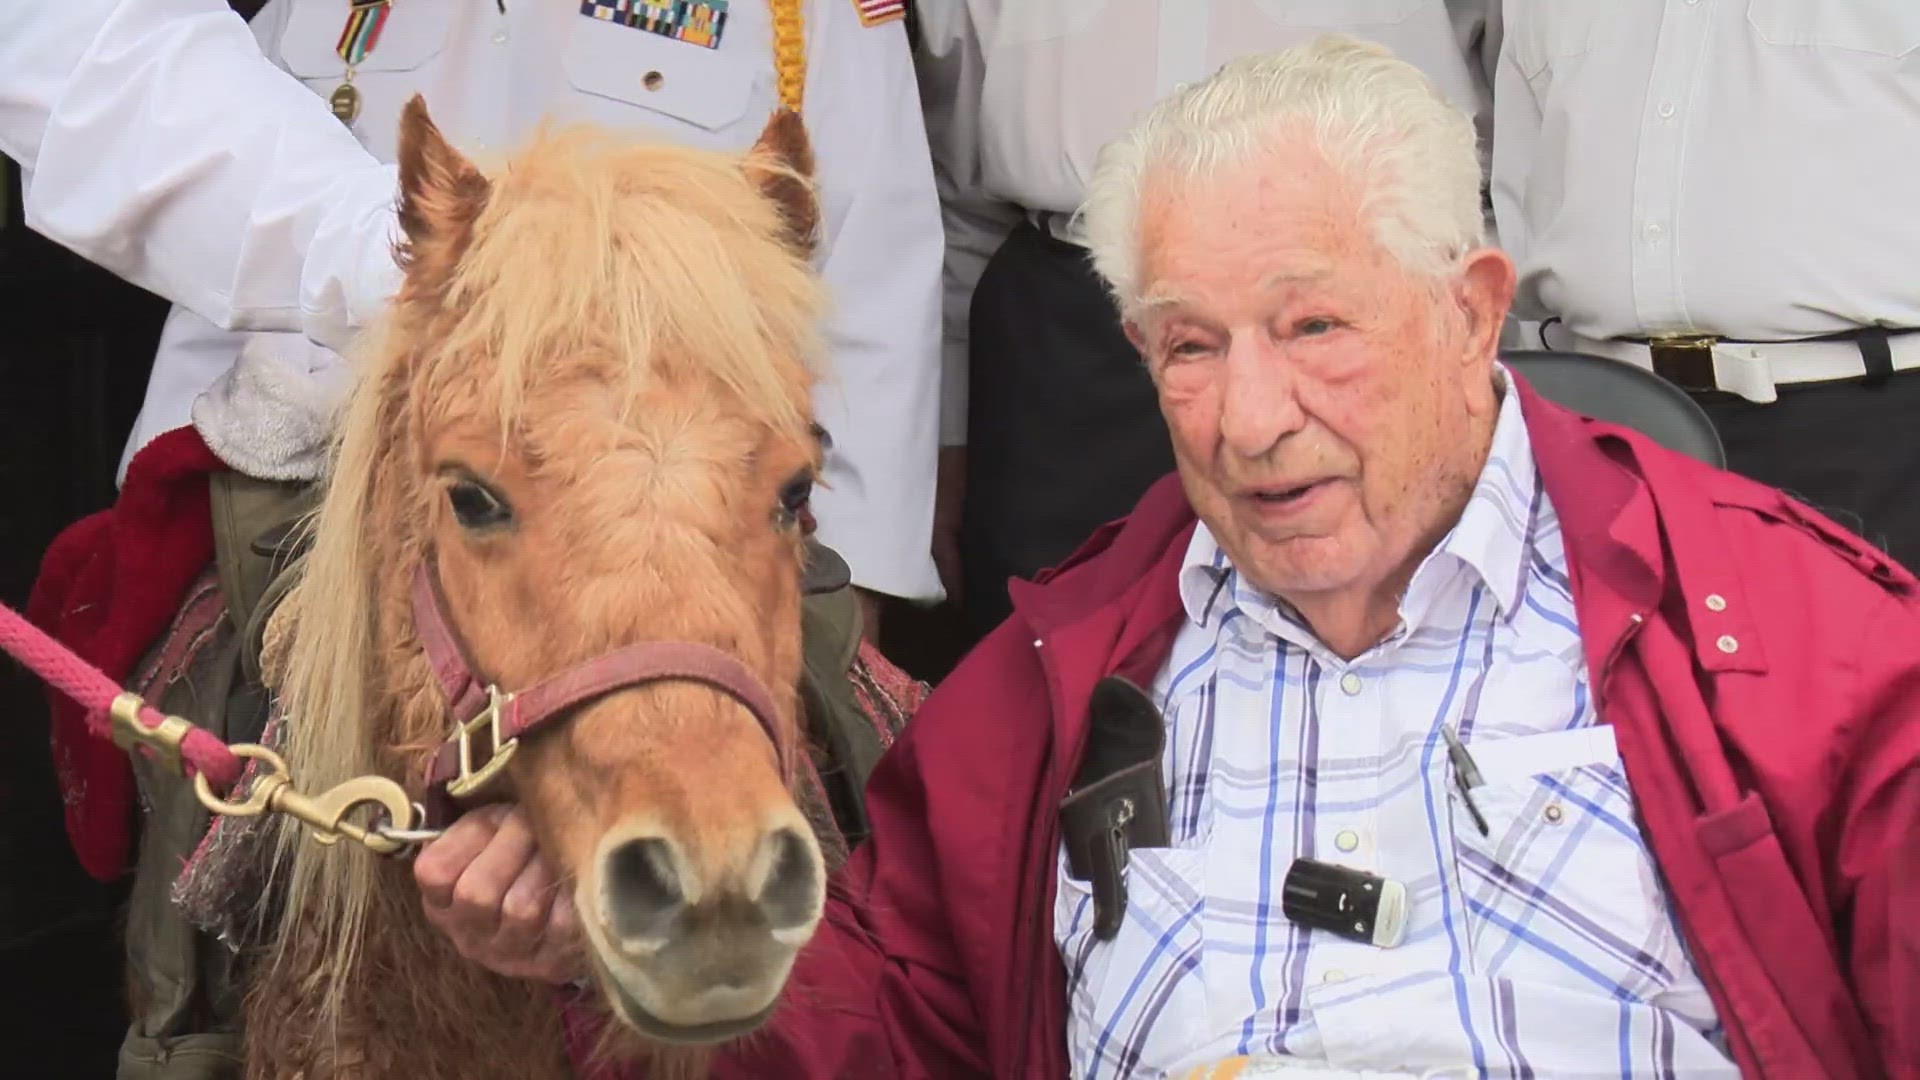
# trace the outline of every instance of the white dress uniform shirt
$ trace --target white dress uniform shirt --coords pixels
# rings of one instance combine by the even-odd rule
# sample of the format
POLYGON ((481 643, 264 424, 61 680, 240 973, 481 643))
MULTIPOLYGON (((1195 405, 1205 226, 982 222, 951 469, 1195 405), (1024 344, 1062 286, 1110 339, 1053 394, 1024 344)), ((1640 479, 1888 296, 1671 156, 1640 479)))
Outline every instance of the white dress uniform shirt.
POLYGON ((966 442, 968 314, 971 296, 987 261, 1026 211, 1076 212, 1101 146, 1181 83, 1201 80, 1233 57, 1295 46, 1335 30, 1379 42, 1426 72, 1445 95, 1484 124, 1489 107, 1488 85, 1474 51, 1495 0, 915 0, 920 27, 921 92, 945 217, 947 245, 941 442, 954 446, 966 442))
POLYGON ((1458 523, 1419 567, 1402 601, 1399 629, 1352 662, 1337 657, 1285 605, 1241 578, 1204 525, 1195 530, 1179 581, 1187 618, 1154 688, 1168 721, 1165 758, 1171 847, 1129 852, 1127 911, 1111 942, 1093 937, 1091 890, 1061 861, 1054 930, 1070 979, 1069 1046, 1081 1080, 1172 1076, 1235 1057, 1253 1057, 1275 1076, 1737 1078, 1737 1070, 1717 1041, 1716 1012, 1692 964, 1645 842, 1611 729, 1596 718, 1556 512, 1540 484, 1517 394, 1507 389, 1488 462, 1458 523), (1402 883, 1409 897, 1404 940, 1386 949, 1293 925, 1281 912, 1281 886, 1295 857, 1345 865, 1402 883), (1456 730, 1484 781, 1471 793, 1490 830, 1482 836, 1455 788, 1442 726, 1456 730))
POLYGON ((1520 266, 1519 316, 1536 320, 1558 316, 1569 330, 1590 338, 1643 337, 1690 331, 1756 342, 1800 339, 1874 324, 1920 328, 1920 289, 1913 269, 1920 254, 1920 8, 1915 0, 1506 0, 1495 90, 1493 196, 1500 238, 1520 266))
MULTIPOLYGON (((720 45, 713 49, 583 15, 580 0, 463 0, 396 0, 377 45, 355 71, 364 106, 351 132, 331 115, 324 99, 341 82, 345 64, 334 50, 348 12, 348 0, 271 0, 249 28, 219 0, 65 0, 0 8, 0 148, 24 166, 28 223, 57 242, 182 306, 170 318, 129 455, 157 433, 187 423, 194 398, 235 361, 245 330, 289 332, 336 351, 383 309, 399 280, 393 262, 396 124, 402 103, 421 91, 436 121, 459 148, 482 158, 508 152, 543 120, 588 121, 697 146, 746 149, 777 105, 767 0, 731 0, 720 45)), ((816 154, 825 232, 819 263, 831 290, 830 355, 815 405, 835 444, 815 500, 822 538, 846 556, 861 587, 926 600, 942 595, 930 553, 937 419, 941 226, 903 22, 863 26, 856 0, 807 0, 804 10, 808 65, 804 110, 816 154)), ((296 338, 277 350, 297 355, 312 348, 296 338)))

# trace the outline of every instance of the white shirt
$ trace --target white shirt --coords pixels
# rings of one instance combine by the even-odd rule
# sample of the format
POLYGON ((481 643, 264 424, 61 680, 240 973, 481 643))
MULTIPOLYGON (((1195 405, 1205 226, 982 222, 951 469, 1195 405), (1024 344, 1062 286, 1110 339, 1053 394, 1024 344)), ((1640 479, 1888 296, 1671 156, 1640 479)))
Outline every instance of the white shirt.
MULTIPOLYGON (((63 0, 0 5, 0 148, 24 166, 28 224, 65 246, 186 308, 170 317, 129 454, 158 432, 187 423, 193 400, 237 357, 242 339, 226 329, 293 332, 336 351, 381 311, 398 283, 393 261, 396 121, 406 97, 422 91, 435 120, 461 150, 485 159, 507 153, 543 120, 588 121, 707 148, 745 149, 777 105, 767 0, 731 0, 720 47, 712 49, 582 15, 579 0, 468 0, 397 0, 376 47, 356 71, 364 107, 352 133, 333 118, 324 99, 340 82, 345 63, 333 52, 348 9, 345 0, 272 0, 249 28, 219 0, 63 0)), ((930 551, 937 426, 941 222, 902 22, 863 27, 855 0, 808 0, 804 11, 808 66, 804 112, 815 147, 826 238, 818 262, 831 289, 830 362, 814 402, 835 443, 815 502, 822 539, 846 555, 857 584, 889 594, 934 600, 942 594, 930 551)))
POLYGON ((1790 340, 1873 324, 1920 328, 1920 198, 1920 3, 1910 0, 1507 0, 1495 88, 1493 193, 1500 238, 1520 266, 1521 286, 1515 310, 1522 318, 1562 317, 1568 329, 1595 338, 1695 331, 1748 340, 1790 340))
POLYGON ((968 317, 972 294, 986 262, 1027 209, 1070 214, 1078 209, 1100 147, 1180 83, 1199 81, 1233 57, 1301 45, 1327 32, 1341 31, 1384 44, 1428 74, 1447 97, 1484 124, 1490 107, 1487 81, 1471 53, 1497 0, 914 0, 920 24, 920 85, 946 222, 947 242, 942 439, 948 446, 965 443, 968 317))
POLYGON ((1539 481, 1516 394, 1506 393, 1488 463, 1460 520, 1418 569, 1401 604, 1399 629, 1350 663, 1333 654, 1285 605, 1239 576, 1204 525, 1196 528, 1179 582, 1187 617, 1154 688, 1166 716, 1171 847, 1129 853, 1127 910, 1114 940, 1094 939, 1089 889, 1062 862, 1054 931, 1070 976, 1069 1045, 1081 1080, 1170 1076, 1239 1056, 1353 1074, 1584 1078, 1738 1077, 1737 1069, 1711 1037, 1718 1026, 1637 827, 1633 798, 1609 727, 1596 721, 1557 516, 1539 481), (1281 885, 1296 856, 1348 866, 1403 883, 1409 900, 1405 940, 1387 950, 1295 926, 1281 912, 1281 885), (1442 726, 1455 728, 1485 781, 1472 794, 1491 831, 1483 837, 1454 787, 1442 726))

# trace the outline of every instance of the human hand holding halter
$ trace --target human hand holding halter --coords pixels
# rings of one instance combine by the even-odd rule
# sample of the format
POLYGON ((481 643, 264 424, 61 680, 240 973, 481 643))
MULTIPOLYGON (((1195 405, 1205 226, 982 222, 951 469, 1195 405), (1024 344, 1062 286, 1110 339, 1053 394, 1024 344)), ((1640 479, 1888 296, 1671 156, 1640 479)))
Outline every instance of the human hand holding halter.
POLYGON ((583 939, 572 900, 539 853, 525 812, 514 805, 491 805, 464 814, 437 839, 421 849, 412 864, 428 921, 449 938, 460 955, 502 976, 565 984, 587 974, 583 939))

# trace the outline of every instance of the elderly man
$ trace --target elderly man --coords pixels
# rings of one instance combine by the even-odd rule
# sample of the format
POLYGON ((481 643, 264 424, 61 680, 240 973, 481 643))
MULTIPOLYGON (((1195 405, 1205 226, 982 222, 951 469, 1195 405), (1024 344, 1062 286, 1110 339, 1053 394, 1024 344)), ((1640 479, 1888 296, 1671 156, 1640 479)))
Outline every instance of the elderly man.
POLYGON ((1125 515, 1149 486, 1173 467, 1172 453, 1153 390, 1092 267, 1075 215, 1100 146, 1177 85, 1198 80, 1231 58, 1302 44, 1330 30, 1376 39, 1425 72, 1446 98, 1490 124, 1492 91, 1475 52, 1486 44, 1491 0, 1100 0, 916 0, 919 81, 946 234, 942 419, 942 475, 934 541, 954 553, 943 567, 951 593, 958 565, 966 615, 976 640, 1007 618, 1009 578, 1025 578, 1071 554, 1097 526, 1125 515))
MULTIPOLYGON (((721 1059, 720 1076, 1109 1077, 1267 1071, 1301 1077, 1393 1075, 1869 1077, 1920 1070, 1920 937, 1904 914, 1920 896, 1920 580, 1785 495, 1546 403, 1495 362, 1515 275, 1507 255, 1482 245, 1472 126, 1413 69, 1374 47, 1333 37, 1291 52, 1238 61, 1160 105, 1102 154, 1085 213, 1090 244, 1158 388, 1179 470, 1047 579, 1015 589, 1016 611, 932 697, 869 783, 873 838, 848 864, 781 1011, 761 1036, 721 1059), (1114 675, 1151 689, 1150 736, 1128 751, 1142 706, 1114 675)), ((416 862, 429 912, 467 954, 501 969, 565 979, 568 937, 537 904, 501 903, 538 858, 522 827, 494 813, 457 827, 416 862)))

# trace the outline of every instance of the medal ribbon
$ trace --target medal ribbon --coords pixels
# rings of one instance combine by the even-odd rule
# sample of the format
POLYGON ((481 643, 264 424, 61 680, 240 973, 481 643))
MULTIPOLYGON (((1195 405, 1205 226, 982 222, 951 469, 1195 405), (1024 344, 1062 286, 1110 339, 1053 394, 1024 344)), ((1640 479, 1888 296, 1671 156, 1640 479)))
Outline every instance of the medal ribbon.
POLYGON ((336 52, 348 66, 349 72, 374 50, 390 9, 390 0, 350 0, 350 13, 336 46, 336 52))

